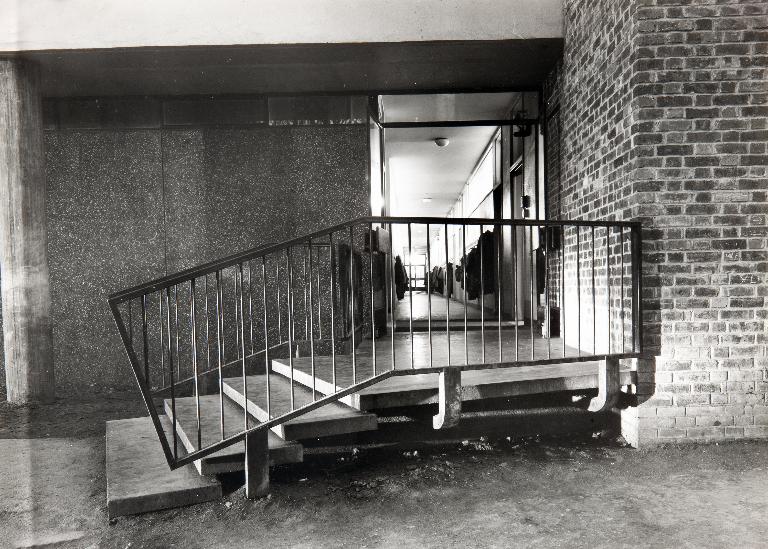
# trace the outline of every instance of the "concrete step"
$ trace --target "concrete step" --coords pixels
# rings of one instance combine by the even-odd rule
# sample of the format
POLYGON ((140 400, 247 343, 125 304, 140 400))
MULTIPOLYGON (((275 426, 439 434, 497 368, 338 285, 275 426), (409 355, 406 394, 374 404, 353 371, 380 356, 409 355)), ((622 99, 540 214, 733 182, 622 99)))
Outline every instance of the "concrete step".
MULTIPOLYGON (((375 414, 361 412, 341 403, 331 403, 282 424, 273 427, 272 431, 285 440, 299 440, 371 430, 376 430, 378 421, 375 414)), ((245 407, 247 401, 247 410, 259 421, 268 421, 266 400, 267 390, 267 376, 263 375, 247 376, 248 398, 243 397, 243 378, 230 378, 224 380, 224 393, 240 406, 245 407)), ((269 375, 270 389, 270 411, 273 418, 291 411, 290 398, 291 384, 289 380, 278 374, 269 375)), ((311 391, 294 382, 294 407, 299 407, 313 402, 311 391)))
MULTIPOLYGON (((175 470, 170 470, 150 417, 141 417, 130 419, 108 421, 106 425, 106 469, 108 514, 110 518, 172 508, 214 500, 222 497, 222 486, 216 479, 200 476, 191 464, 175 470)), ((160 416, 167 436, 172 436, 172 427, 165 416, 160 416)))
MULTIPOLYGON (((237 443, 194 462, 199 474, 208 475, 240 471, 244 470, 244 443, 237 443)), ((194 451, 198 445, 196 404, 194 397, 176 398, 175 407, 177 421, 176 428, 179 440, 188 453, 194 451)), ((221 440, 221 409, 218 395, 201 395, 200 400, 200 426, 201 442, 204 447, 221 440)), ((270 432, 268 437, 270 465, 301 462, 303 458, 303 450, 301 444, 284 440, 270 432)), ((242 410, 225 397, 223 404, 224 428, 225 438, 242 431, 244 420, 242 410)), ((164 407, 170 422, 174 419, 170 399, 165 399, 164 407)), ((249 426, 256 426, 259 422, 250 417, 249 426)))
MULTIPOLYGON (((598 379, 598 362, 573 362, 575 363, 523 366, 462 372, 462 400, 467 401, 564 391, 574 391, 597 388, 598 379)), ((388 408, 436 404, 438 400, 438 376, 434 374, 416 374, 393 377, 341 399, 342 403, 360 411, 372 411, 388 408)), ((346 355, 336 356, 336 387, 332 382, 332 357, 315 357, 316 388, 323 396, 352 386, 351 356, 346 355)), ((293 358, 293 375, 295 382, 307 387, 312 385, 311 358, 293 358)), ((288 359, 273 359, 272 372, 288 377, 291 371, 288 359)), ((370 357, 357 357, 357 382, 365 379, 359 372, 367 372, 366 377, 371 375, 370 357)), ((633 384, 632 372, 626 366, 620 373, 622 386, 633 384)))

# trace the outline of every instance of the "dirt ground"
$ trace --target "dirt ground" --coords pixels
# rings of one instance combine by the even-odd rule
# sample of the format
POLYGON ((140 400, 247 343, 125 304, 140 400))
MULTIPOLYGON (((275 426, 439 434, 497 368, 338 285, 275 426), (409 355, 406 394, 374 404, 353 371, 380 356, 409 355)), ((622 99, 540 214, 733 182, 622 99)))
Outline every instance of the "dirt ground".
POLYGON ((300 547, 580 547, 603 548, 636 547, 768 547, 768 443, 743 442, 636 450, 615 441, 588 435, 574 438, 476 441, 440 447, 389 449, 310 458, 306 463, 273 470, 271 497, 256 501, 245 501, 236 476, 228 479, 225 499, 186 508, 108 521, 106 513, 104 421, 144 414, 136 396, 115 394, 103 403, 68 401, 37 409, 0 404, 0 546, 16 547, 300 547))

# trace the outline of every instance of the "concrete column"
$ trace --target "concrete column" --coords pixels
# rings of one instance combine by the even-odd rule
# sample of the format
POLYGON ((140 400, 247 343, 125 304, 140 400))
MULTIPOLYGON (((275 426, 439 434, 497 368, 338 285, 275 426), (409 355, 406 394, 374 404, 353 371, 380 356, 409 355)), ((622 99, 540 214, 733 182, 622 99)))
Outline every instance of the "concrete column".
POLYGON ((8 400, 13 402, 50 401, 54 399, 54 379, 50 296, 45 203, 46 191, 44 164, 42 114, 39 71, 35 65, 19 59, 0 59, 0 278, 2 290, 5 366, 8 400))

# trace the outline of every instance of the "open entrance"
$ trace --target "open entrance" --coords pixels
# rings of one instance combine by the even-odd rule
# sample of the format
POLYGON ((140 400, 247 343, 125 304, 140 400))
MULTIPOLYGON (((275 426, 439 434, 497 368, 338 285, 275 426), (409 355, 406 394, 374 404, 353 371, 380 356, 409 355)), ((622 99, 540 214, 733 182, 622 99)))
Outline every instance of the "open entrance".
MULTIPOLYGON (((542 150, 538 145, 538 95, 534 92, 505 92, 497 93, 430 94, 380 96, 370 103, 376 108, 379 141, 372 163, 381 166, 380 193, 383 212, 394 217, 425 218, 503 220, 545 218, 545 209, 538 198, 545 196, 543 177, 537 177, 542 150)), ((539 316, 537 293, 526 298, 531 282, 528 276, 536 261, 523 229, 497 225, 421 223, 409 227, 396 225, 392 234, 394 267, 401 280, 394 306, 395 331, 423 332, 455 323, 458 330, 509 330, 535 324, 539 316)))

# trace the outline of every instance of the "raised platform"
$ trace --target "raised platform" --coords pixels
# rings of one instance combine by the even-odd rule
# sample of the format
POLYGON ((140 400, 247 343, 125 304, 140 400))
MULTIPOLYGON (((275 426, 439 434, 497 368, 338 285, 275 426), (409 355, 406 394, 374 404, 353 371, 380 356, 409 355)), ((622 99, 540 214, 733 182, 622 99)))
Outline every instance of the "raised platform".
MULTIPOLYGON (((299 440, 377 429, 377 418, 375 414, 365 413, 341 403, 331 403, 287 422, 273 427, 272 431, 285 440, 299 440)), ((259 421, 267 421, 268 417, 266 400, 267 390, 267 376, 263 375, 247 376, 248 396, 244 399, 243 378, 229 378, 224 380, 224 394, 240 406, 245 407, 259 421)), ((270 411, 273 418, 291 411, 290 393, 291 389, 291 382, 281 375, 272 373, 270 377, 270 411)), ((308 404, 313 401, 311 392, 295 380, 293 386, 295 408, 308 404)))
MULTIPOLYGON (((563 364, 526 366, 462 372, 462 400, 466 401, 554 392, 593 389, 598 386, 598 362, 576 362, 563 364)), ((438 376, 434 374, 414 374, 393 377, 341 399, 343 403, 362 411, 369 411, 392 407, 413 406, 437 403, 438 389, 438 376)), ((332 383, 333 366, 331 357, 315 357, 316 389, 325 396, 352 385, 352 365, 351 356, 336 356, 336 387, 332 383)), ((295 382, 308 386, 312 385, 311 368, 311 358, 293 359, 293 374, 295 382)), ((287 359, 274 359, 272 363, 272 371, 288 378, 291 370, 287 359)), ((370 357, 359 357, 357 364, 358 371, 369 372, 371 368, 370 357)), ((633 384, 632 372, 628 368, 621 371, 621 385, 633 384)), ((358 374, 357 381, 361 381, 365 378, 358 374)))
MULTIPOLYGON (((215 479, 199 475, 192 464, 170 471, 150 417, 141 417, 107 422, 106 427, 106 469, 108 514, 110 518, 127 515, 172 508, 219 499, 222 495, 221 484, 215 479)), ((172 436, 172 429, 166 417, 162 415, 163 425, 167 436, 172 436)))
MULTIPOLYGON (((240 471, 244 471, 244 443, 239 443, 225 448, 211 455, 195 461, 194 464, 200 474, 208 475, 240 471)), ((175 406, 177 421, 176 429, 181 443, 189 453, 197 448, 197 416, 194 396, 176 399, 175 406)), ((200 395, 200 430, 202 446, 204 447, 221 440, 221 427, 220 423, 221 409, 218 395, 200 395)), ((268 436, 269 455, 270 465, 301 462, 303 458, 303 450, 301 444, 283 440, 271 431, 268 436)), ((223 403, 224 421, 224 432, 226 437, 236 434, 242 430, 244 422, 243 410, 224 397, 223 403)), ((168 418, 172 422, 171 400, 166 399, 163 404, 168 418)), ((255 426, 259 422, 250 417, 249 426, 255 426)))

